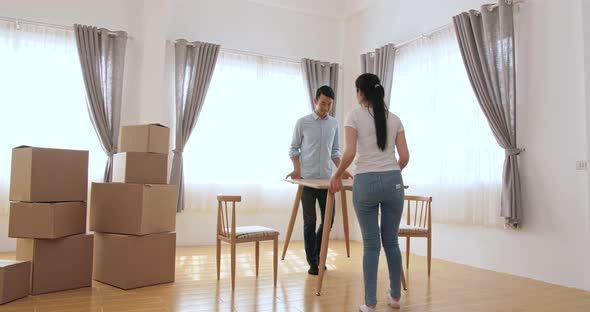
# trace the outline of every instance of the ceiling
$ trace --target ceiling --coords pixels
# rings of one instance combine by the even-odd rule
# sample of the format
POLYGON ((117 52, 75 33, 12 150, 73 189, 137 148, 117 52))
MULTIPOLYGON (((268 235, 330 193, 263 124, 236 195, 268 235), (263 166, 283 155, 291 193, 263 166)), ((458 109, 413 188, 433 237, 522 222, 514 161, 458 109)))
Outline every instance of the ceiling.
POLYGON ((241 0, 268 6, 277 7, 291 10, 306 14, 321 16, 331 18, 344 19, 366 8, 378 0, 241 0))

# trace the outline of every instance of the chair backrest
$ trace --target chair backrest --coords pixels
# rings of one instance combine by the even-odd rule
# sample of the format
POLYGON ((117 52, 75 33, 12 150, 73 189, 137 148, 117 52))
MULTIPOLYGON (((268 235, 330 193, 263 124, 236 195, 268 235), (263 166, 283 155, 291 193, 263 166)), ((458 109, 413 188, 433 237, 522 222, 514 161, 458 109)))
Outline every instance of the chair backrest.
POLYGON ((224 236, 228 238, 235 239, 236 227, 236 219, 235 214, 236 202, 241 202, 241 196, 231 195, 224 195, 220 194, 217 196, 218 206, 217 229, 217 234, 224 236))
POLYGON ((406 207, 407 221, 407 225, 428 229, 430 231, 432 222, 431 219, 431 207, 432 197, 417 196, 407 195, 405 197, 406 207))

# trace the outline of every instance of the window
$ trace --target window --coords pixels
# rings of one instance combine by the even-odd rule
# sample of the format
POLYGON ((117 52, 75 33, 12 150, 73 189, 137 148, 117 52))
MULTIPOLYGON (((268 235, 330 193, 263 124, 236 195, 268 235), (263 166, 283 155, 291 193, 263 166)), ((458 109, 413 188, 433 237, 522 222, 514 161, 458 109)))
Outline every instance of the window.
POLYGON ((390 110, 399 116, 404 124, 411 157, 410 164, 404 172, 404 182, 411 186, 407 194, 428 194, 433 196, 433 220, 440 222, 491 225, 499 224, 501 181, 504 153, 497 143, 475 97, 465 69, 453 28, 452 26, 421 39, 399 49, 396 54, 390 110))
POLYGON ((293 169, 288 153, 295 122, 301 117, 310 113, 310 106, 305 94, 300 63, 222 51, 219 56, 207 97, 194 130, 184 151, 184 167, 187 210, 217 209, 216 193, 232 193, 241 195, 246 209, 264 210, 284 206, 286 202, 284 198, 293 196, 294 190, 293 186, 281 180, 293 169))
POLYGON ((85 91, 73 31, 64 29, 22 23, 18 30, 14 22, 0 21, 0 119, 0 213, 6 213, 8 206, 8 194, 10 175, 11 149, 19 145, 86 150, 90 150, 90 167, 89 176, 92 181, 102 180, 106 158, 89 118, 86 104, 85 91))

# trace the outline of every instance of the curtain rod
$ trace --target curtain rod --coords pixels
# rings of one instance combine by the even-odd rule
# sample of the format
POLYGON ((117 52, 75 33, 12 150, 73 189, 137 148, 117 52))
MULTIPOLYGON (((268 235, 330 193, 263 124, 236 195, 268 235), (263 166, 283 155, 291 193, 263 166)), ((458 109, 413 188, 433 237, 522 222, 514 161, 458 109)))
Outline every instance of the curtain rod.
MULTIPOLYGON (((252 56, 266 58, 270 59, 283 61, 297 63, 297 64, 301 64, 301 59, 290 58, 278 56, 269 55, 260 53, 246 51, 234 49, 225 48, 221 47, 219 51, 252 56)), ((196 46, 190 42, 186 42, 185 44, 189 46, 196 46)), ((339 64, 339 70, 343 69, 342 65, 339 64)), ((177 39, 176 41, 171 41, 172 45, 173 44, 177 43, 177 39)))
MULTIPOLYGON (((507 5, 517 5, 522 3, 526 3, 526 0, 504 0, 507 5)), ((488 10, 490 10, 490 11, 498 7, 499 6, 496 2, 495 4, 489 4, 488 6, 488 10)))
POLYGON ((422 34, 421 35, 411 39, 402 42, 397 44, 394 44, 394 47, 397 49, 412 43, 420 39, 431 36, 435 33, 445 29, 453 25, 451 24, 453 23, 448 23, 446 24, 441 26, 422 34))
POLYGON ((291 62, 297 63, 301 64, 301 60, 299 59, 290 58, 278 56, 269 55, 260 53, 245 51, 233 49, 223 48, 223 46, 220 50, 224 52, 226 52, 240 54, 252 56, 260 57, 277 60, 291 62))
MULTIPOLYGON (((421 34, 421 35, 394 45, 395 49, 400 48, 413 42, 420 39, 431 36, 433 34, 453 25, 453 23, 451 22, 424 33, 421 34)), ((502 0, 504 1, 509 5, 515 5, 522 4, 526 3, 526 0, 502 0)), ((493 4, 487 4, 487 9, 491 11, 492 10, 498 7, 497 3, 493 4)))
MULTIPOLYGON (((21 29, 19 24, 24 24, 37 25, 50 27, 60 29, 69 30, 73 30, 74 28, 73 26, 69 26, 49 23, 42 22, 23 19, 17 18, 12 18, 8 17, 0 16, 0 20, 17 23, 16 24, 17 29, 21 29)), ((118 36, 120 35, 116 32, 110 31, 107 33, 112 36, 118 36)), ((131 36, 127 36, 128 39, 131 39, 131 36)))
MULTIPOLYGON (((267 58, 272 59, 284 61, 296 63, 301 63, 301 59, 288 58, 279 56, 275 56, 259 53, 240 50, 234 49, 225 48, 221 47, 219 51, 245 55, 259 57, 267 58)), ((186 45, 194 47, 196 45, 193 43, 189 42, 185 42, 186 45)), ((178 40, 172 42, 173 44, 178 43, 178 40)))

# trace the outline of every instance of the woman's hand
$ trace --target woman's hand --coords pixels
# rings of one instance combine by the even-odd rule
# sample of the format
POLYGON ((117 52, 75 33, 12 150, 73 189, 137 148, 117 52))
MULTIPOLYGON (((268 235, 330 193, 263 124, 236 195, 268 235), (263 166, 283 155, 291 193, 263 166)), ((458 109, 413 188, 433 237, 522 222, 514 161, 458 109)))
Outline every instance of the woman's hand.
POLYGON ((348 171, 344 171, 343 176, 342 174, 342 179, 353 179, 353 177, 348 171))

